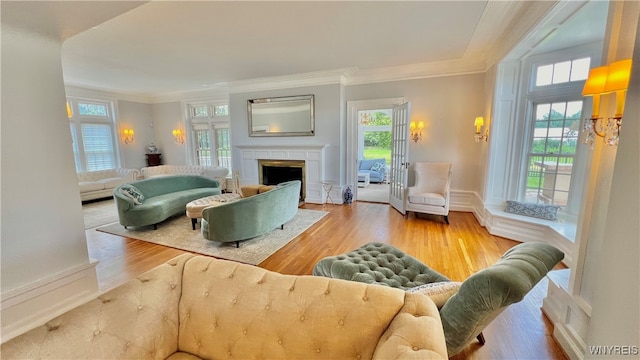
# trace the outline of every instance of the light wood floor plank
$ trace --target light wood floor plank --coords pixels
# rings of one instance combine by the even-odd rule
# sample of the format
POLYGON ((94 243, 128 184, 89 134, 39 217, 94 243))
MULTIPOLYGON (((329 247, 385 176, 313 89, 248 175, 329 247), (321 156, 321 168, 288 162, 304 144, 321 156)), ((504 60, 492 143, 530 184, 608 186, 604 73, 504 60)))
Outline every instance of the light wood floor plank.
MULTIPOLYGON (((320 205, 306 204, 304 208, 330 211, 327 216, 259 265, 263 268, 287 274, 311 274, 314 264, 324 257, 347 252, 367 243, 374 241, 390 244, 415 257, 437 271, 455 281, 462 281, 474 273, 495 263, 503 253, 518 242, 490 235, 485 228, 481 227, 471 213, 453 212, 449 215, 450 225, 446 225, 442 217, 421 215, 418 219, 412 214, 407 219, 389 206, 375 203, 355 202, 351 205, 320 205)), ((487 342, 484 346, 474 343, 453 359, 567 359, 552 337, 552 326, 540 309, 546 290, 547 283, 545 279, 520 303, 512 305, 487 327, 484 332, 487 342)), ((86 230, 90 257, 100 261, 97 268, 100 290, 106 291, 184 252, 180 250, 90 230, 86 230)))

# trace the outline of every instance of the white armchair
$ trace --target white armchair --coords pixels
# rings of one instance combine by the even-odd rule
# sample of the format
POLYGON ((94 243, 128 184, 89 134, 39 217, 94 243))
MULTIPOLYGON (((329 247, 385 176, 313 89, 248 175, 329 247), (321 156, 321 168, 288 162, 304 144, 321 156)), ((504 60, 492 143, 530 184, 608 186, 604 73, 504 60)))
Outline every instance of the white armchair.
POLYGON ((451 163, 442 163, 416 162, 414 166, 415 176, 415 185, 407 188, 404 195, 405 218, 408 218, 409 211, 439 215, 443 215, 446 223, 449 224, 448 217, 449 209, 450 193, 451 163))

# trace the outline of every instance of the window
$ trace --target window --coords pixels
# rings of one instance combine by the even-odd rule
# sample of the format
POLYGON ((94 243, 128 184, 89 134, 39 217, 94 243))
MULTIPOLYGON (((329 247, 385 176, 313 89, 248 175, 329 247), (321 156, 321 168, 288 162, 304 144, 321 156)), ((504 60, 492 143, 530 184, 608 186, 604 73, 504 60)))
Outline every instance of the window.
POLYGON ((231 146, 230 140, 229 117, 228 104, 189 104, 188 106, 191 117, 189 120, 191 124, 193 140, 193 155, 195 164, 206 166, 219 166, 228 168, 231 175, 232 171, 231 146))
POLYGON ((579 211, 581 199, 580 195, 583 185, 582 177, 586 170, 586 160, 579 145, 583 107, 582 88, 587 77, 592 59, 589 48, 580 48, 581 56, 570 51, 566 52, 550 53, 533 56, 524 61, 524 66, 528 71, 530 81, 523 82, 524 92, 522 114, 526 121, 523 125, 522 149, 520 157, 520 172, 517 193, 518 200, 535 203, 559 205, 563 214, 575 216, 579 211), (526 86, 533 83, 533 87, 526 86))
POLYGON ((542 203, 566 206, 568 202, 568 198, 573 170, 573 165, 577 147, 582 107, 582 101, 570 101, 566 102, 543 103, 535 104, 533 138, 528 157, 527 181, 525 189, 525 200, 531 202, 542 203))
POLYGON ((103 170, 116 168, 117 166, 115 127, 114 125, 115 121, 112 110, 113 106, 111 102, 71 98, 67 100, 72 110, 70 120, 70 129, 72 137, 74 158, 77 172, 103 170))
POLYGON ((578 81, 586 80, 588 76, 591 58, 587 57, 585 58, 578 59, 571 61, 566 61, 558 62, 553 64, 538 66, 536 72, 535 87, 578 81))

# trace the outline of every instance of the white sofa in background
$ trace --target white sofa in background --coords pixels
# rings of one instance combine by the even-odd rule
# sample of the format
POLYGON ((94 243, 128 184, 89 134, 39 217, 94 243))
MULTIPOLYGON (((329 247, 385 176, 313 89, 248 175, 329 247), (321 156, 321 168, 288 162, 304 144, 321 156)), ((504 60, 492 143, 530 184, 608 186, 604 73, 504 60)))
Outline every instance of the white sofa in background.
POLYGON ((117 169, 103 170, 97 171, 81 172, 77 174, 81 197, 82 201, 90 200, 108 197, 112 197, 113 189, 118 186, 130 182, 135 181, 140 173, 137 169, 129 169, 119 168, 117 169))
POLYGON ((189 165, 158 165, 160 166, 144 167, 141 170, 142 175, 145 179, 162 176, 177 175, 193 175, 202 176, 216 180, 220 183, 221 189, 225 189, 226 178, 229 173, 228 169, 224 167, 190 165, 189 165))

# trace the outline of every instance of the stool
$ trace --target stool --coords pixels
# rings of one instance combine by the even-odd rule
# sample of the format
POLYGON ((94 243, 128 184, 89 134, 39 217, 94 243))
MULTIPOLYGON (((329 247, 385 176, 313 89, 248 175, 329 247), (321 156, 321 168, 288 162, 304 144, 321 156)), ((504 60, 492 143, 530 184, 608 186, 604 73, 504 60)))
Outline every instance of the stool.
POLYGON ((421 285, 437 282, 450 281, 447 277, 431 269, 415 258, 388 244, 371 242, 346 254, 322 258, 313 268, 313 275, 329 277, 374 284, 378 284, 406 290, 421 285))
POLYGON ((330 195, 332 189, 335 182, 333 181, 323 181, 321 183, 323 187, 323 188, 327 195, 326 199, 326 203, 331 202, 331 204, 335 204, 334 203, 330 195))
POLYGON ((213 206, 217 206, 225 203, 235 201, 241 198, 239 194, 233 193, 227 193, 223 194, 209 196, 202 198, 189 202, 186 206, 186 215, 191 218, 192 228, 195 231, 195 226, 197 222, 197 218, 202 218, 202 210, 207 207, 213 206))

